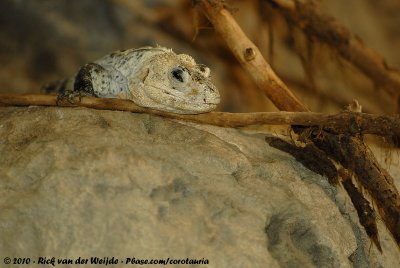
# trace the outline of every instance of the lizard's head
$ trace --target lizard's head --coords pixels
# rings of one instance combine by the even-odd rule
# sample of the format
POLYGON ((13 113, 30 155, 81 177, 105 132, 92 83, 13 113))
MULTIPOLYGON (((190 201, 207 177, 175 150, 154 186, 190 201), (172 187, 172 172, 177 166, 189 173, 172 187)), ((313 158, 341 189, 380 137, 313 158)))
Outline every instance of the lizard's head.
POLYGON ((186 114, 195 114, 207 112, 215 109, 220 100, 219 92, 215 86, 211 83, 210 76, 210 69, 203 65, 196 64, 193 58, 187 55, 183 54, 178 55, 169 50, 167 50, 162 53, 157 54, 150 58, 146 67, 141 70, 140 79, 140 85, 136 92, 132 92, 132 94, 141 94, 135 98, 143 101, 138 104, 143 106, 171 112, 186 114))

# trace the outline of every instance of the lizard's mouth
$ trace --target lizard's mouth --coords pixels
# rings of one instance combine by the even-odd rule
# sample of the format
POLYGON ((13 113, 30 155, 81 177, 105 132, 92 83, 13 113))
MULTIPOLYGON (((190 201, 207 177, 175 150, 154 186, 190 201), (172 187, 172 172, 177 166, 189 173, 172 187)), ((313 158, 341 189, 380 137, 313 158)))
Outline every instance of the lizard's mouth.
POLYGON ((209 100, 207 100, 207 98, 200 99, 202 98, 195 98, 195 99, 185 96, 181 96, 164 90, 163 92, 164 94, 172 96, 172 97, 180 100, 186 102, 194 103, 199 104, 204 104, 212 106, 213 105, 215 106, 219 104, 220 103, 220 99, 219 97, 214 99, 213 101, 209 100))
POLYGON ((151 85, 147 84, 147 90, 140 91, 141 97, 148 100, 143 102, 139 105, 155 109, 174 113, 185 114, 196 114, 209 112, 215 109, 219 101, 219 94, 212 92, 202 92, 199 94, 188 94, 188 92, 163 88, 156 85, 151 85))
POLYGON ((220 99, 219 98, 214 101, 207 101, 203 102, 206 104, 213 105, 218 105, 220 103, 220 99))

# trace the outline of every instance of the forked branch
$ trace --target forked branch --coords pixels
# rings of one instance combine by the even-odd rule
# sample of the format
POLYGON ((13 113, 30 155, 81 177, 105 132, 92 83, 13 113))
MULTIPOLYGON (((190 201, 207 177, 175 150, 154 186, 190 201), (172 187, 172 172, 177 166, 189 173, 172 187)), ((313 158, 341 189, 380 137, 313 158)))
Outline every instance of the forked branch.
MULTIPOLYGON (((306 142, 311 142, 344 167, 354 172, 357 179, 373 198, 378 207, 380 215, 399 246, 400 246, 400 196, 390 176, 379 164, 359 137, 348 135, 337 135, 329 133, 327 129, 315 128, 293 127, 294 131, 306 142)), ((228 11, 224 7, 221 0, 198 0, 198 5, 214 26, 216 30, 223 38, 232 52, 257 84, 280 110, 304 112, 308 109, 300 102, 296 98, 271 69, 253 43, 246 36, 228 11)), ((345 45, 349 42, 356 42, 351 46, 347 47, 344 54, 348 57, 358 57, 365 52, 373 54, 360 42, 355 39, 346 39, 345 45)), ((294 11, 300 1, 279 0, 283 7, 294 11)), ((384 85, 396 85, 396 77, 386 76, 384 81, 375 81, 384 85)), ((378 59, 373 57, 366 63, 379 64, 380 71, 386 65, 378 59)), ((398 91, 395 86, 389 93, 397 96, 398 91)), ((360 57, 360 64, 366 58, 360 57)), ((368 68, 363 71, 369 72, 368 68)))

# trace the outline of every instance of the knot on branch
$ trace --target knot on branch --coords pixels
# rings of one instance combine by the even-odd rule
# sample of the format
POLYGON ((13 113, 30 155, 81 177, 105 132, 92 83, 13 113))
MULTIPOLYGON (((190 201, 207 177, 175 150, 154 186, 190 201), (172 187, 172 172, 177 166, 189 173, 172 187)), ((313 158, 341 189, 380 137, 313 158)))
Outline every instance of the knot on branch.
POLYGON ((244 57, 247 61, 251 61, 252 60, 255 58, 256 54, 254 49, 250 47, 249 47, 245 49, 244 53, 244 57))

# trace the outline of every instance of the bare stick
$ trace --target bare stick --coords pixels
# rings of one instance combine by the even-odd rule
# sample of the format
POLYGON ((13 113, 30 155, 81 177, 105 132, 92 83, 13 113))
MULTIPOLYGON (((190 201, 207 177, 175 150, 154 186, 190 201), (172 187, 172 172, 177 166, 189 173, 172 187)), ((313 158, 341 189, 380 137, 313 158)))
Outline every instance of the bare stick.
POLYGON ((219 1, 213 1, 207 0, 205 1, 198 1, 198 4, 202 9, 204 13, 212 23, 217 32, 221 35, 234 55, 257 84, 264 92, 279 110, 284 111, 308 111, 308 108, 300 102, 275 73, 270 66, 265 60, 259 50, 254 43, 250 41, 241 29, 232 16, 223 6, 219 1))
POLYGON ((365 229, 368 235, 381 253, 382 253, 382 249, 379 241, 378 232, 376 221, 376 214, 374 208, 371 206, 369 201, 365 198, 360 190, 356 187, 352 181, 351 176, 345 169, 341 169, 340 172, 341 182, 345 189, 348 193, 354 206, 356 209, 359 219, 360 223, 365 229))
POLYGON ((304 31, 306 35, 316 38, 338 52, 342 57, 350 62, 373 81, 378 88, 381 88, 394 97, 398 97, 400 93, 400 72, 388 66, 383 58, 380 54, 369 47, 357 36, 353 34, 344 26, 339 23, 336 19, 329 15, 322 12, 318 5, 318 2, 313 0, 307 1, 281 0, 262 0, 270 3, 274 7, 278 9, 289 21, 304 31))
MULTIPOLYGON (((317 145, 331 157, 333 157, 345 167, 353 170, 356 174, 358 179, 369 192, 379 207, 379 212, 387 227, 395 239, 400 247, 400 196, 389 174, 383 169, 379 165, 373 155, 369 153, 364 143, 357 137, 352 137, 349 135, 333 135, 322 128, 317 130, 311 128, 293 127, 294 131, 302 136, 304 139, 317 145), (346 150, 352 157, 338 157, 337 152, 345 152, 346 150), (371 185, 390 192, 385 194, 381 191, 373 191, 371 185), (360 166, 351 165, 347 160, 351 160, 355 162, 361 162, 360 166), (346 143, 340 143, 341 136, 347 138, 346 143), (363 171, 362 167, 372 168, 363 171)), ((307 108, 298 101, 290 92, 290 91, 276 75, 272 71, 270 67, 265 61, 258 50, 242 31, 228 11, 223 6, 219 0, 202 0, 198 2, 204 13, 213 24, 218 33, 224 38, 228 46, 243 66, 252 77, 257 84, 280 110, 293 111, 307 111, 307 108)), ((294 2, 289 0, 284 1, 285 7, 293 8, 298 1, 294 2)))
POLYGON ((400 136, 400 119, 399 115, 390 116, 348 112, 330 115, 320 113, 308 112, 274 112, 240 113, 214 112, 195 115, 184 115, 165 112, 150 109, 137 106, 132 101, 120 99, 110 99, 91 97, 82 97, 80 102, 72 104, 68 102, 57 103, 57 97, 50 95, 28 94, 24 95, 4 94, 0 94, 0 105, 23 106, 37 105, 40 106, 54 106, 75 107, 79 106, 97 109, 127 111, 137 113, 146 113, 174 119, 180 119, 193 122, 228 127, 240 127, 254 125, 290 125, 313 126, 319 126, 332 133, 365 134, 372 134, 384 136, 400 136))
POLYGON ((400 202, 399 193, 394 183, 393 179, 387 171, 380 167, 374 156, 367 146, 359 139, 345 135, 334 135, 327 132, 322 132, 315 128, 311 133, 312 140, 317 147, 326 152, 329 152, 329 156, 341 163, 344 168, 353 170, 358 180, 368 192, 375 202, 378 208, 379 213, 393 237, 396 241, 398 246, 400 246, 400 202))

